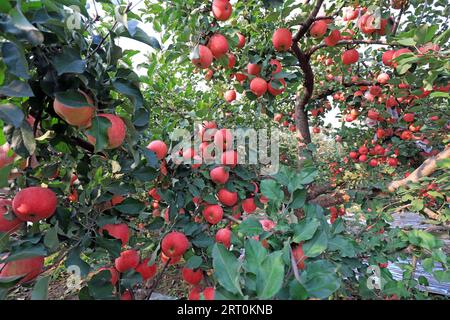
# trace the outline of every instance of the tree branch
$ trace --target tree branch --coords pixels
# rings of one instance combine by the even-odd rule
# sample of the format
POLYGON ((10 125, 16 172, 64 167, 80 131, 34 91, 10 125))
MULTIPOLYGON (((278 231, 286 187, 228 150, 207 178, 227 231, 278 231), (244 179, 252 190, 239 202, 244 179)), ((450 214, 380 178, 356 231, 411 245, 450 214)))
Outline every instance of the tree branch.
MULTIPOLYGON (((390 44, 380 40, 361 40, 355 39, 353 40, 341 40, 337 42, 335 46, 344 45, 348 45, 365 44, 369 45, 373 44, 389 46, 400 46, 396 44, 390 44)), ((322 43, 312 47, 307 51, 306 55, 310 57, 313 54, 318 50, 328 46, 324 43, 322 43)))
POLYGON ((293 51, 299 62, 299 64, 304 74, 304 89, 303 94, 297 94, 295 109, 295 123, 301 139, 303 143, 307 144, 311 143, 311 135, 310 135, 308 119, 306 109, 305 107, 312 96, 314 88, 314 75, 310 64, 309 59, 299 47, 297 42, 294 42, 292 48, 293 51))
POLYGON ((407 177, 403 179, 394 181, 390 183, 387 187, 390 192, 394 192, 398 188, 405 186, 409 183, 414 183, 419 181, 421 177, 426 177, 432 174, 436 170, 437 166, 437 162, 444 159, 450 158, 450 147, 447 148, 435 156, 430 158, 425 161, 407 177))

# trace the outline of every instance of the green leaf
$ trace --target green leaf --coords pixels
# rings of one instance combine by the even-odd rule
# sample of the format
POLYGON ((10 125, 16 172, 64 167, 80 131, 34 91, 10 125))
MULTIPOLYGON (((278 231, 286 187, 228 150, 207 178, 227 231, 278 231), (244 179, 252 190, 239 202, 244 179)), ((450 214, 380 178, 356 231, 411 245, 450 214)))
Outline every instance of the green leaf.
POLYGON ((23 247, 15 248, 15 249, 4 261, 4 262, 8 262, 22 259, 35 257, 42 256, 47 256, 47 251, 43 245, 39 244, 31 247, 23 247))
POLYGON ((71 107, 75 108, 79 107, 94 106, 88 102, 85 96, 78 91, 76 90, 66 90, 68 91, 61 92, 57 92, 55 95, 56 99, 63 104, 69 107, 71 107))
POLYGON ((413 38, 402 38, 404 39, 399 39, 397 42, 402 45, 407 46, 415 46, 416 42, 413 38))
POLYGON ((202 263, 202 258, 199 256, 195 255, 193 256, 186 261, 185 267, 191 269, 196 269, 200 267, 202 263))
POLYGON ((33 46, 37 46, 43 43, 44 37, 42 33, 29 22, 18 7, 12 9, 9 13, 9 17, 0 20, 0 31, 11 34, 15 36, 19 39, 29 41, 33 46))
POLYGON ((92 124, 91 128, 86 131, 87 133, 93 137, 94 137, 95 141, 95 150, 98 151, 104 150, 108 145, 109 141, 108 136, 108 130, 111 126, 112 124, 110 120, 104 117, 97 116, 92 119, 92 124))
POLYGON ((105 299, 114 299, 113 291, 113 287, 111 283, 111 273, 107 270, 102 270, 94 275, 88 283, 89 293, 94 299, 102 300, 105 299))
POLYGON ((58 221, 53 227, 48 230, 44 237, 44 244, 50 251, 54 251, 59 247, 58 232, 58 221))
POLYGON ((33 288, 31 295, 31 300, 47 300, 48 298, 48 291, 49 283, 51 279, 51 275, 43 277, 42 277, 38 279, 33 288))
POLYGON ((221 244, 216 243, 212 249, 212 253, 214 273, 218 281, 224 288, 232 293, 242 295, 241 286, 240 288, 239 279, 241 264, 233 254, 233 253, 229 251, 221 244))
POLYGON ((116 34, 120 36, 130 38, 139 41, 148 45, 155 49, 160 50, 162 49, 160 44, 158 40, 154 37, 149 35, 137 25, 139 21, 133 20, 128 20, 128 28, 121 26, 116 29, 116 34))
POLYGON ((294 235, 292 241, 296 243, 299 243, 303 241, 308 240, 312 238, 316 232, 320 224, 319 220, 315 218, 311 219, 304 219, 298 224, 293 227, 294 233, 294 235))
POLYGON ((34 97, 34 94, 31 88, 27 82, 25 82, 18 80, 13 80, 8 84, 4 86, 0 87, 0 95, 3 95, 11 97, 34 97))
POLYGON ((0 105, 0 119, 4 120, 5 123, 10 124, 17 128, 18 127, 20 126, 24 118, 24 114, 22 110, 17 106, 9 103, 5 104, 0 105))
POLYGON ((251 217, 249 217, 243 221, 238 227, 238 232, 240 232, 247 236, 253 236, 261 234, 263 230, 262 226, 258 219, 251 217))
POLYGON ((353 240, 346 238, 340 235, 338 235, 328 240, 328 249, 331 251, 339 251, 342 257, 355 257, 357 253, 355 245, 356 245, 353 240))
POLYGON ((4 132, 5 136, 11 147, 16 153, 23 157, 27 157, 31 155, 35 152, 36 146, 36 141, 34 137, 33 131, 31 127, 27 121, 22 121, 20 127, 16 128, 10 124, 4 128, 4 132))
POLYGON ((262 246, 261 242, 251 238, 249 238, 245 243, 245 254, 244 269, 249 272, 250 272, 256 275, 258 271, 259 266, 260 266, 267 255, 267 250, 262 246))
POLYGON ((308 264, 307 269, 301 273, 300 277, 301 283, 304 287, 310 296, 321 299, 327 298, 337 290, 340 286, 340 282, 336 272, 336 268, 329 262, 325 260, 319 260, 308 264))
POLYGON ((143 105, 143 98, 139 88, 134 85, 129 81, 124 79, 118 78, 119 79, 115 79, 112 83, 113 87, 120 93, 124 95, 130 99, 134 105, 136 109, 142 107, 143 105))
POLYGON ((413 211, 417 212, 421 211, 424 207, 424 203, 422 199, 413 199, 415 200, 411 201, 411 205, 410 209, 413 211))
POLYGON ((308 257, 315 257, 319 255, 327 249, 328 242, 328 238, 326 232, 322 231, 323 232, 317 232, 314 237, 310 240, 306 241, 303 245, 303 247, 304 255, 308 257))
POLYGON ((268 198, 268 199, 273 201, 276 203, 280 203, 284 198, 284 194, 282 189, 280 185, 277 181, 270 179, 264 179, 261 183, 260 185, 262 194, 268 198))
POLYGON ((79 74, 83 73, 86 69, 86 62, 81 59, 80 55, 79 50, 75 50, 74 48, 69 47, 65 46, 67 47, 63 47, 61 54, 57 55, 53 58, 53 64, 56 70, 58 75, 61 75, 67 73, 74 73, 79 74))
POLYGON ((259 266, 257 275, 256 290, 258 298, 263 299, 269 299, 276 295, 281 288, 283 283, 284 275, 284 265, 282 259, 282 251, 277 251, 272 253, 264 259, 263 263, 259 266))
POLYGON ((82 250, 80 247, 75 247, 71 249, 70 250, 66 259, 65 264, 66 268, 75 267, 79 268, 80 272, 81 277, 86 277, 88 274, 90 270, 90 265, 81 259, 80 257, 82 250))
POLYGON ((408 240, 411 244, 430 250, 437 248, 442 244, 442 241, 438 240, 435 236, 430 233, 420 230, 412 230, 407 232, 408 240))
POLYGON ((1 45, 1 50, 3 61, 6 65, 8 69, 8 72, 16 76, 26 79, 30 78, 28 71, 28 64, 22 49, 18 47, 16 43, 10 42, 6 42, 1 45))
POLYGON ((127 198, 120 204, 114 207, 117 210, 125 214, 134 215, 136 215, 143 211, 145 207, 145 204, 136 199, 132 198, 127 198))
POLYGON ((304 189, 298 189, 294 191, 293 196, 293 200, 290 204, 289 206, 291 209, 295 209, 302 208, 304 205, 306 201, 307 191, 304 189))
POLYGON ((289 284, 289 292, 291 299, 296 300, 305 300, 308 298, 308 294, 305 288, 295 279, 293 279, 289 284))

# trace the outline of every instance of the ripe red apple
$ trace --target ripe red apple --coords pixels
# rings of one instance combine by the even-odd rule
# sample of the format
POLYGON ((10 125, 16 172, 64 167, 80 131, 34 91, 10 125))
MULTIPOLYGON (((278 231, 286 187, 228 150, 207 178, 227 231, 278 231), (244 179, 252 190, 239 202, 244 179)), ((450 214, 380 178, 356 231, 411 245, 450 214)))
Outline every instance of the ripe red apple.
POLYGON ((208 287, 204 289, 202 293, 203 293, 204 300, 214 300, 215 296, 215 289, 212 287, 208 287))
POLYGON ((365 154, 363 154, 359 156, 358 160, 361 162, 366 162, 367 160, 367 155, 365 154))
POLYGON ((131 269, 135 269, 138 265, 140 260, 139 253, 135 250, 127 250, 120 253, 120 257, 119 257, 115 259, 115 267, 120 273, 127 271, 131 269))
POLYGON ((214 136, 214 141, 215 145, 222 148, 222 150, 230 149, 233 145, 233 140, 234 138, 232 132, 228 129, 223 128, 217 131, 214 136))
POLYGON ((43 271, 44 263, 44 256, 38 256, 36 257, 28 258, 11 261, 4 264, 0 264, 0 279, 12 277, 22 276, 23 278, 18 283, 25 283, 30 281, 34 279, 43 271))
POLYGON ((238 155, 236 151, 232 150, 228 150, 224 152, 223 153, 221 157, 221 163, 222 165, 226 165, 231 167, 235 167, 237 164, 238 159, 238 155))
POLYGON ((287 51, 291 48, 292 44, 292 35, 290 31, 288 29, 284 28, 280 28, 275 31, 272 37, 272 42, 274 47, 276 51, 281 51, 279 52, 287 51))
MULTIPOLYGON (((205 75, 205 79, 206 81, 210 81, 212 78, 214 74, 214 71, 210 69, 208 69, 205 75)), ((211 55, 212 57, 212 52, 211 55)))
POLYGON ((9 154, 11 149, 8 143, 6 143, 0 147, 0 169, 10 164, 14 161, 15 155, 13 151, 9 157, 8 154, 9 154))
POLYGON ((246 40, 245 36, 240 33, 237 33, 238 39, 238 43, 237 47, 239 48, 243 48, 245 46, 246 40))
POLYGON ((406 113, 405 115, 404 113, 403 120, 406 122, 414 122, 414 113, 406 113))
POLYGON ((247 66, 247 73, 252 75, 259 76, 261 69, 261 65, 255 63, 249 63, 247 66))
POLYGON ((342 39, 341 34, 339 30, 335 29, 336 30, 332 30, 329 36, 325 37, 324 42, 327 46, 334 46, 342 39))
POLYGON ((274 121, 279 123, 281 120, 283 116, 283 114, 277 113, 279 114, 275 114, 274 117, 274 121))
POLYGON ((229 177, 229 173, 224 167, 220 166, 215 168, 210 171, 210 176, 212 181, 218 184, 224 184, 228 181, 229 177))
POLYGON ((205 219, 208 223, 213 224, 213 225, 218 223, 222 220, 223 216, 223 210, 221 206, 217 205, 207 205, 203 210, 202 214, 205 219))
MULTIPOLYGON (((393 55, 392 58, 394 60, 398 58, 402 55, 409 53, 413 53, 412 52, 410 49, 406 48, 401 48, 403 49, 396 50, 393 55)), ((398 64, 398 62, 394 61, 392 61, 392 64, 394 68, 396 68, 398 64)))
POLYGON ((154 263, 151 265, 148 264, 150 260, 149 258, 146 258, 135 268, 136 272, 140 273, 144 281, 146 281, 149 279, 153 278, 156 273, 157 269, 157 267, 156 263, 154 263))
POLYGON ((51 190, 47 188, 37 187, 28 187, 18 192, 15 196, 12 203, 13 209, 14 212, 19 219, 23 221, 36 222, 51 217, 55 212, 57 204, 57 198, 55 193, 51 190))
POLYGON ((250 89, 254 95, 255 94, 258 98, 259 97, 265 94, 267 90, 268 86, 266 81, 264 79, 257 77, 256 77, 250 81, 250 89))
POLYGON ((150 143, 147 147, 147 149, 153 151, 156 155, 156 157, 160 160, 162 160, 167 154, 168 149, 166 144, 163 141, 159 140, 155 140, 151 142, 150 143))
POLYGON ((170 259, 170 263, 169 261, 168 265, 174 265, 178 263, 181 259, 181 256, 175 256, 170 258, 168 257, 162 252, 161 253, 161 260, 163 264, 166 264, 169 259, 170 259))
POLYGON ((111 283, 114 287, 116 285, 119 279, 119 272, 113 267, 100 267, 97 272, 100 272, 104 270, 108 270, 110 272, 111 276, 111 283))
POLYGON ((224 97, 225 101, 229 103, 230 103, 236 99, 236 91, 234 90, 229 90, 225 92, 224 97))
MULTIPOLYGON (((213 55, 210 49, 207 47, 203 45, 199 45, 199 58, 195 59, 192 59, 192 63, 197 67, 203 69, 204 69, 208 68, 211 64, 213 60, 213 55)), ((212 72, 212 70, 208 70, 212 72)), ((212 73, 211 75, 211 77, 212 77, 212 73)))
POLYGON ((356 160, 359 156, 358 152, 354 151, 351 151, 349 154, 349 156, 350 158, 355 160, 355 158, 356 160))
POLYGON ((231 16, 232 12, 232 6, 229 2, 229 0, 214 0, 212 6, 212 11, 215 18, 220 21, 226 21, 231 16))
POLYGON ((203 272, 201 269, 197 269, 195 270, 184 267, 182 270, 182 274, 183 280, 190 284, 195 286, 199 284, 203 278, 203 272))
POLYGON ((347 50, 342 54, 341 58, 342 62, 344 65, 348 65, 356 63, 359 59, 359 54, 357 50, 355 49, 349 49, 351 50, 347 50))
POLYGON ((365 13, 358 21, 358 26, 362 33, 367 34, 371 34, 376 31, 377 31, 377 28, 375 22, 376 17, 372 14, 368 13, 365 13))
POLYGON ((208 43, 208 47, 211 51, 213 55, 215 58, 219 58, 226 54, 228 52, 229 48, 228 42, 226 38, 222 35, 217 33, 212 36, 211 37, 208 43))
POLYGON ((400 138, 403 140, 411 140, 413 136, 411 131, 407 130, 404 130, 401 134, 400 138))
POLYGON ((368 154, 369 151, 367 147, 363 145, 363 146, 360 147, 358 151, 360 154, 368 154))
POLYGON ((119 195, 113 195, 112 200, 111 198, 111 202, 112 206, 115 206, 123 202, 126 199, 123 196, 119 195))
POLYGON ((228 53, 227 55, 228 59, 228 63, 227 67, 228 69, 232 69, 235 65, 236 61, 236 58, 232 53, 228 53))
POLYGON ((317 134, 321 132, 321 129, 318 127, 313 127, 312 132, 313 130, 313 133, 317 134))
POLYGON ((187 238, 182 232, 173 231, 165 235, 161 243, 161 249, 165 256, 172 258, 182 256, 190 246, 189 240, 187 238))
POLYGON ((396 158, 388 158, 387 162, 389 166, 394 167, 396 167, 398 164, 398 159, 396 158))
POLYGON ((257 207, 254 201, 254 198, 252 197, 250 198, 248 198, 242 201, 242 207, 244 211, 244 212, 249 213, 249 214, 254 212, 255 211, 257 207))
MULTIPOLYGON (((99 114, 97 116, 107 118, 111 122, 111 126, 107 130, 108 142, 107 149, 113 149, 121 146, 125 138, 126 134, 126 126, 123 120, 119 117, 115 115, 111 114, 99 114)), ((87 134, 88 141, 95 145, 96 141, 95 137, 91 136, 92 135, 87 134)))
POLYGON ((278 73, 282 71, 282 64, 276 59, 271 59, 269 63, 271 65, 275 67, 275 70, 272 71, 272 74, 274 74, 278 73))
POLYGON ((5 233, 12 233, 17 230, 19 229, 23 222, 18 218, 14 216, 15 217, 11 220, 7 220, 6 215, 8 212, 8 207, 11 207, 13 201, 5 199, 0 199, 0 232, 5 233))
POLYGON ((390 76, 386 73, 382 73, 378 75, 377 80, 380 84, 384 84, 388 83, 389 79, 390 81, 390 76))
POLYGON ((386 50, 382 55, 382 61, 385 66, 392 66, 392 59, 395 52, 395 50, 386 50))
POLYGON ((269 82, 267 87, 270 94, 271 94, 274 96, 275 96, 279 95, 283 93, 286 87, 286 83, 284 79, 279 79, 277 80, 272 80, 269 82), (281 82, 282 86, 282 88, 278 89, 274 88, 272 84, 274 82, 272 81, 277 81, 281 82))
POLYGON ((307 257, 305 256, 302 248, 302 244, 298 244, 292 248, 292 252, 296 263, 297 263, 297 266, 300 270, 304 270, 305 268, 305 263, 304 263, 307 257))
POLYGON ((218 230, 215 237, 215 241, 218 243, 222 243, 226 248, 229 248, 231 244, 231 237, 232 233, 230 229, 228 228, 222 228, 218 230))
POLYGON ((91 121, 93 117, 95 108, 93 105, 93 101, 87 94, 80 90, 79 92, 85 97, 89 105, 78 107, 71 107, 62 103, 55 98, 53 105, 54 111, 63 119, 69 124, 81 128, 87 128, 91 126, 91 121))
POLYGON ((102 234, 104 230, 105 231, 112 237, 116 239, 120 239, 122 243, 122 246, 124 246, 128 243, 130 235, 130 230, 127 224, 123 223, 119 223, 121 224, 107 224, 100 228, 99 233, 102 234))
POLYGON ((121 294, 120 299, 120 300, 124 301, 129 300, 133 300, 133 296, 131 292, 129 292, 131 291, 127 289, 121 294))
POLYGON ((376 167, 378 165, 378 161, 375 159, 371 159, 369 163, 370 166, 372 167, 376 167))
POLYGON ((324 36, 327 31, 328 26, 326 22, 322 20, 317 20, 319 21, 316 21, 312 24, 309 32, 310 32, 311 37, 316 38, 320 38, 324 36))
POLYGON ((219 201, 223 204, 227 206, 232 206, 236 204, 238 200, 238 196, 237 192, 232 192, 224 188, 223 188, 219 190, 217 194, 219 201))

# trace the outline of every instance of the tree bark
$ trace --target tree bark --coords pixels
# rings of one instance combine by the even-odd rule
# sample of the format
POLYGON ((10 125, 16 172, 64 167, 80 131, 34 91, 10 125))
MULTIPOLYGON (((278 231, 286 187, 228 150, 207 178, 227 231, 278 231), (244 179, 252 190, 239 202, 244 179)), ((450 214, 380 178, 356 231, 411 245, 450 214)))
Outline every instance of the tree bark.
POLYGON ((389 191, 393 192, 399 188, 405 186, 409 183, 414 183, 419 181, 421 177, 426 177, 432 174, 436 170, 437 166, 437 162, 444 159, 450 158, 450 147, 448 147, 440 153, 435 156, 430 158, 425 161, 407 177, 403 179, 394 181, 387 186, 389 191))

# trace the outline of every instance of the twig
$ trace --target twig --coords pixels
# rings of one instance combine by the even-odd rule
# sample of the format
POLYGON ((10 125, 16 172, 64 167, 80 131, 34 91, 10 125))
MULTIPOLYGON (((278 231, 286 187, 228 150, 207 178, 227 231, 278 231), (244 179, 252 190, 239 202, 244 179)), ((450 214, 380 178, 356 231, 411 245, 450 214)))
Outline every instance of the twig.
POLYGON ((224 217, 229 220, 238 224, 242 223, 242 221, 233 217, 233 216, 226 214, 225 213, 224 217))
POLYGON ((158 275, 153 284, 150 290, 146 299, 146 300, 150 300, 152 294, 157 287, 162 278, 163 275, 169 264, 171 260, 171 258, 169 258, 164 265, 162 270, 161 271, 158 275))

